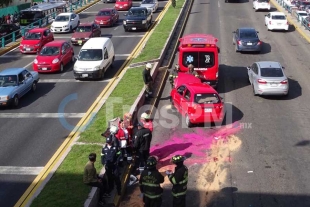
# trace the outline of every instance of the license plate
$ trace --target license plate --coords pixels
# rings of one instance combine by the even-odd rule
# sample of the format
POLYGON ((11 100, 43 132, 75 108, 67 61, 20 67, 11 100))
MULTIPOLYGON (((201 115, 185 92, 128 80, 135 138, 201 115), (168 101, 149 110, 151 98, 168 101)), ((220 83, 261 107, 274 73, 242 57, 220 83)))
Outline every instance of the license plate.
POLYGON ((42 68, 42 70, 47 70, 47 68, 42 68))
POLYGON ((78 44, 82 44, 82 40, 80 40, 79 39, 78 44))
POLYGON ((26 51, 31 51, 31 48, 26 48, 26 51))
POLYGON ((123 6, 120 6, 120 8, 123 8, 123 6))
POLYGON ((103 24, 103 21, 100 21, 100 24, 103 24))
POLYGON ((247 43, 247 45, 252 45, 252 43, 247 43))
POLYGON ((205 108, 204 111, 207 112, 212 112, 212 108, 205 108))
POLYGON ((88 74, 82 74, 82 77, 88 77, 88 74))
POLYGON ((134 28, 133 26, 132 30, 136 30, 135 26, 134 28))
POLYGON ((272 83, 270 84, 272 87, 276 87, 278 85, 276 83, 272 83))

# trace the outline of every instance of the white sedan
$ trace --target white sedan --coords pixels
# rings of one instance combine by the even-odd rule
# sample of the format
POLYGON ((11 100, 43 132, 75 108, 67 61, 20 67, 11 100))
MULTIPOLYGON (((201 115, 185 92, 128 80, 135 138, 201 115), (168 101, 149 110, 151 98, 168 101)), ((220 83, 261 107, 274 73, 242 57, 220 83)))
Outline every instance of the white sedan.
POLYGON ((77 28, 80 22, 79 15, 74 13, 61 13, 56 17, 51 26, 51 30, 53 33, 57 33, 72 32, 73 30, 73 29, 77 28))
POLYGON ((158 0, 144 0, 140 3, 140 7, 144 7, 148 9, 149 10, 150 10, 154 13, 157 11, 159 3, 158 4, 158 0))
POLYGON ((297 17, 299 22, 302 22, 303 19, 308 16, 308 13, 305 11, 296 11, 297 17))
POLYGON ((271 12, 266 15, 265 16, 265 26, 267 26, 267 29, 270 30, 283 30, 288 31, 289 27, 289 23, 288 22, 285 14, 281 12, 271 12))
POLYGON ((261 10, 270 10, 270 0, 253 0, 253 8, 256 10, 254 11, 261 10))

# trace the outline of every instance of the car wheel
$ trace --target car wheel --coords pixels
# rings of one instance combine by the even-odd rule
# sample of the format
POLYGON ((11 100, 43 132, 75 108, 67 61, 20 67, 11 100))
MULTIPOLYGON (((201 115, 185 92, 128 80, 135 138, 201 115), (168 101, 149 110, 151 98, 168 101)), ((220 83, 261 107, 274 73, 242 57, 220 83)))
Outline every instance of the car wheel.
POLYGON ((62 63, 61 62, 60 69, 61 74, 64 70, 64 67, 62 63))
POLYGON ((17 107, 19 104, 19 99, 18 95, 15 95, 13 99, 13 107, 17 107))
POLYGON ((186 124, 189 128, 193 126, 193 125, 190 121, 189 117, 186 113, 185 118, 185 122, 186 124))
POLYGON ((98 79, 102 79, 100 80, 104 79, 104 74, 105 72, 102 68, 100 78, 98 79))
POLYGON ((37 83, 35 82, 33 82, 31 89, 32 92, 35 92, 37 88, 37 83))

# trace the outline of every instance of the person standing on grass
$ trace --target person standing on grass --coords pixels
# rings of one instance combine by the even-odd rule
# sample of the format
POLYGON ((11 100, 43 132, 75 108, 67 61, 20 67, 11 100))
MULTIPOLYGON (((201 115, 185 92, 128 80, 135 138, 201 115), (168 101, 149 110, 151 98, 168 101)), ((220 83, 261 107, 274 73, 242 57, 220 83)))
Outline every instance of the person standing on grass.
POLYGON ((84 184, 85 184, 92 187, 97 187, 99 190, 99 201, 98 201, 100 205, 104 205, 105 204, 104 197, 108 197, 106 193, 108 189, 107 182, 105 176, 101 177, 97 174, 96 167, 95 169, 94 164, 96 160, 96 153, 90 153, 89 156, 89 160, 86 165, 84 169, 84 173, 83 180, 84 184))

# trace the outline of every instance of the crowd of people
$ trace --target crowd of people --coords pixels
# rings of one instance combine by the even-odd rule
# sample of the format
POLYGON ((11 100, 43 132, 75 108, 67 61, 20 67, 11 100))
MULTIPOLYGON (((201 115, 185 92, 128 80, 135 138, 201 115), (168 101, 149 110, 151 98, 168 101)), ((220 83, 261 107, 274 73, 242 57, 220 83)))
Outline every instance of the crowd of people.
POLYGON ((1 24, 12 24, 17 22, 18 20, 19 15, 17 11, 15 11, 14 15, 13 13, 11 14, 3 15, 0 20, 1 24))

